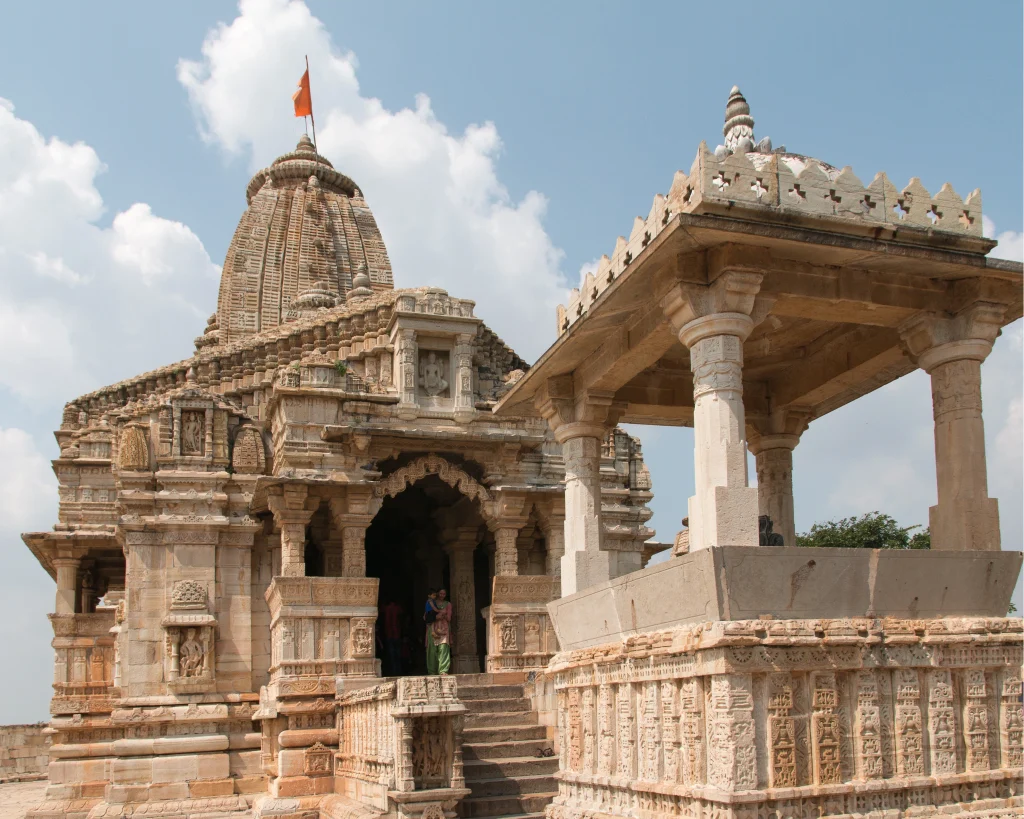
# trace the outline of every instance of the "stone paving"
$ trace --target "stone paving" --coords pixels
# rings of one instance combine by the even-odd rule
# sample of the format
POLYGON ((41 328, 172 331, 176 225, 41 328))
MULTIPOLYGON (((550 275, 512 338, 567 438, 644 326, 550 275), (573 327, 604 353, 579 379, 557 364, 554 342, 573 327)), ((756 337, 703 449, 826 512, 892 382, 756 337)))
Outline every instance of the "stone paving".
POLYGON ((4 783, 0 785, 0 819, 23 819, 27 811, 39 804, 42 800, 48 783, 44 780, 38 781, 4 783))

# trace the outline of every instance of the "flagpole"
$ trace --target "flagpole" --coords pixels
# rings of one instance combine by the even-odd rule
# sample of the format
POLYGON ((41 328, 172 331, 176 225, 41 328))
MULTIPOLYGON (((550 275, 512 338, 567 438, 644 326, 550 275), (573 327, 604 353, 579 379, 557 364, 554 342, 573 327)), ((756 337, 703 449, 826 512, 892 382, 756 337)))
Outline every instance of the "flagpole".
MULTIPOLYGON (((312 138, 314 149, 318 151, 316 146, 315 125, 315 118, 313 114, 311 88, 311 79, 309 82, 310 110, 310 118, 312 125, 312 130, 313 134, 312 138)), ((308 78, 309 70, 308 55, 306 55, 307 76, 308 78)))

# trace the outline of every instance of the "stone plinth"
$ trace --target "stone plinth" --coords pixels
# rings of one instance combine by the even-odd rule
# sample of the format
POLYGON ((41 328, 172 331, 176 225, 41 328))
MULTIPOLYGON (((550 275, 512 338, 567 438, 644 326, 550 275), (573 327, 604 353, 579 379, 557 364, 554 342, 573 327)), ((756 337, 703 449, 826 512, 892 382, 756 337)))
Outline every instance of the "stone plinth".
POLYGON ((1016 817, 1024 805, 1021 790, 1021 621, 996 618, 910 620, 849 619, 749 620, 710 623, 651 633, 556 656, 547 672, 557 695, 560 758, 559 793, 547 814, 551 818, 680 816, 731 819, 845 817, 922 817, 951 813, 965 817, 1016 817))
POLYGON ((991 552, 987 553, 808 548, 725 547, 700 550, 596 586, 548 604, 560 645, 564 651, 596 645, 637 633, 718 620, 751 619, 766 616, 778 619, 864 617, 1002 616, 1006 613, 1023 558, 1020 552, 991 552))
POLYGON ((488 673, 544 668, 558 648, 547 607, 548 602, 558 595, 559 578, 540 575, 534 576, 494 577, 491 605, 482 611, 487 625, 487 669, 488 673))

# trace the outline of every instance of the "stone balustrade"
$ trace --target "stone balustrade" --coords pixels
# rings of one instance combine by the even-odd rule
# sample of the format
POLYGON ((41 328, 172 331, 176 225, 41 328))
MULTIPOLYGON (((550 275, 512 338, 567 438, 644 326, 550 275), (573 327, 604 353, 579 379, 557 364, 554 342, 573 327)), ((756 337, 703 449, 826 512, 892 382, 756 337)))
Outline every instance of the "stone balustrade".
POLYGON ((417 818, 453 816, 458 802, 469 793, 463 773, 462 740, 464 705, 458 700, 456 678, 451 676, 401 678, 374 686, 344 691, 345 681, 339 680, 337 699, 339 736, 335 770, 335 792, 380 811, 417 818))

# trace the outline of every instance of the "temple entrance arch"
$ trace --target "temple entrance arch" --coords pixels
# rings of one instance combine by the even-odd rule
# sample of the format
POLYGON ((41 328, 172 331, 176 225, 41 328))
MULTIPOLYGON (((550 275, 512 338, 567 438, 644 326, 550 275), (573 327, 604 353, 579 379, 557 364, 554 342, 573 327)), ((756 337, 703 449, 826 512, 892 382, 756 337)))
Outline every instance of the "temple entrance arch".
POLYGON ((491 513, 489 492, 466 472, 438 456, 424 456, 395 471, 374 488, 381 505, 366 532, 366 575, 379 578, 378 652, 385 676, 426 673, 423 616, 428 590, 444 587, 455 608, 452 623, 452 673, 474 673, 483 669, 485 646, 477 640, 485 628, 479 612, 490 603, 494 542, 485 522, 491 513))

